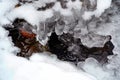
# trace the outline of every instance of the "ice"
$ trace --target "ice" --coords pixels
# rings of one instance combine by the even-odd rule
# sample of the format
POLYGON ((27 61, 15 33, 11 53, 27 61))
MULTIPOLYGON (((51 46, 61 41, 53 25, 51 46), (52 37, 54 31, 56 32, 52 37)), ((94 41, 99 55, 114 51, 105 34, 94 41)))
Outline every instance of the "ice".
MULTIPOLYGON (((82 43, 87 46, 90 47, 101 47, 103 46, 105 42, 109 40, 107 37, 107 35, 100 35, 93 32, 95 31, 91 30, 92 28, 89 29, 88 23, 89 25, 90 21, 84 21, 91 18, 92 18, 93 15, 99 16, 105 11, 105 9, 109 8, 111 3, 111 0, 106 0, 103 6, 102 5, 102 9, 100 5, 105 1, 100 1, 98 0, 96 4, 96 1, 94 0, 90 1, 91 5, 91 6, 97 4, 96 8, 96 10, 88 12, 84 9, 86 7, 82 5, 89 4, 86 0, 85 2, 87 3, 82 2, 78 0, 73 1, 69 0, 63 4, 67 7, 65 8, 63 8, 61 4, 62 3, 55 0, 49 0, 51 1, 45 0, 46 1, 37 0, 39 1, 34 1, 31 3, 27 3, 27 2, 18 7, 13 8, 6 16, 7 16, 7 18, 8 22, 12 22, 17 18, 26 20, 27 22, 33 26, 33 30, 32 31, 37 34, 37 40, 44 45, 46 44, 49 39, 50 34, 54 31, 54 28, 57 35, 61 35, 64 33, 76 34, 74 36, 81 39, 82 43), (51 7, 51 9, 42 10, 38 10, 36 9, 44 7, 48 4, 46 3, 52 3, 50 2, 54 3, 53 7, 51 7), (51 27, 48 25, 46 25, 51 23, 55 27, 51 27), (92 42, 95 42, 95 44, 92 44, 92 42), (48 30, 43 30, 43 29, 47 29, 48 30), (90 39, 92 36, 92 40, 90 39), (105 38, 101 37, 104 36, 105 38), (101 14, 100 15, 96 15, 99 14, 101 14), (103 44, 101 44, 102 42, 103 44)), ((96 31, 95 27, 97 26, 96 24, 94 28, 96 31)), ((97 22, 93 22, 93 24, 95 23, 97 22)), ((4 21, 3 19, 2 21, 4 21)), ((6 20, 5 22, 7 22, 6 20)))
MULTIPOLYGON (((82 66, 82 69, 91 74, 95 76, 97 76, 95 77, 99 80, 119 80, 120 78, 120 67, 119 69, 120 65, 120 61, 119 63, 120 55, 120 43, 119 45, 120 37, 118 36, 120 33, 119 34, 120 30, 119 26, 120 24, 120 23, 119 19, 120 21, 120 14, 119 9, 117 5, 115 6, 115 1, 118 4, 120 4, 120 2, 117 0, 113 1, 114 3, 112 5, 113 7, 107 11, 108 13, 113 14, 110 17, 108 22, 105 21, 104 20, 106 19, 102 19, 102 23, 99 25, 97 26, 102 26, 97 28, 99 29, 97 29, 93 31, 99 34, 104 35, 102 34, 109 35, 109 33, 112 37, 112 42, 113 42, 115 46, 114 53, 116 55, 110 56, 108 56, 109 61, 108 62, 108 63, 103 65, 99 64, 96 60, 92 58, 92 59, 90 58, 88 59, 84 62, 83 63, 81 62, 78 64, 79 68, 82 66), (92 71, 96 70, 95 71, 95 72, 92 71), (105 24, 103 23, 105 22, 105 24), (110 27, 107 27, 108 26, 110 27)), ((93 25, 97 25, 95 24, 92 23, 91 31, 93 26, 93 25)))
MULTIPOLYGON (((83 18, 84 20, 88 20, 92 18, 93 15, 95 15, 95 17, 100 17, 103 12, 108 8, 110 7, 111 3, 112 0, 97 0, 97 1, 96 5, 97 3, 96 10, 92 11, 85 11, 84 15, 83 13, 83 18)), ((91 4, 94 2, 96 1, 91 1, 92 3, 91 4)), ((94 4, 95 4, 96 3, 94 3, 94 4)))
MULTIPOLYGON (((34 2, 30 3, 22 3, 20 7, 15 7, 16 4, 18 4, 18 0, 0 0, 0 54, 0 80, 40 80, 38 79, 46 80, 50 79, 55 80, 60 80, 58 79, 67 80, 119 80, 120 78, 120 61, 119 63, 120 55, 120 36, 119 38, 120 32, 120 27, 119 29, 120 21, 120 7, 119 9, 120 1, 118 0, 89 0, 84 0, 84 2, 77 0, 73 1, 69 0, 66 4, 68 8, 62 8, 62 7, 59 1, 55 0, 37 0, 39 1, 32 0, 34 2), (108 63, 104 64, 101 64, 94 59, 93 58, 89 58, 84 62, 79 62, 78 67, 83 70, 77 70, 74 66, 68 63, 59 61, 57 58, 47 54, 46 55, 42 55, 42 53, 34 55, 28 60, 24 58, 18 57, 17 58, 16 53, 20 51, 19 49, 14 46, 10 37, 8 37, 8 32, 2 27, 3 25, 12 24, 16 18, 18 18, 23 19, 33 26, 34 31, 37 35, 37 40, 44 45, 46 44, 52 32, 54 31, 59 35, 63 34, 64 33, 69 33, 73 35, 77 38, 80 38, 82 43, 86 46, 89 47, 103 47, 104 43, 110 40, 109 34, 110 35, 112 36, 112 41, 115 46, 114 53, 114 55, 108 57, 108 63), (54 2, 54 6, 49 9, 43 10, 37 10, 38 8, 45 7, 47 3, 51 3, 49 2, 54 2), (94 79, 94 77, 96 78, 98 79, 94 79)), ((73 44, 72 46, 69 46, 68 50, 73 51, 74 55, 78 53, 77 48, 76 50, 74 49, 78 47, 77 46, 73 44)))
POLYGON ((96 60, 92 58, 88 58, 85 62, 85 63, 80 64, 82 63, 78 64, 83 66, 82 67, 86 72, 91 74, 95 76, 98 80, 114 80, 112 79, 117 80, 118 80, 117 77, 113 77, 116 75, 114 75, 114 71, 112 71, 108 70, 100 65, 96 60), (95 69, 95 73, 94 71, 95 69))

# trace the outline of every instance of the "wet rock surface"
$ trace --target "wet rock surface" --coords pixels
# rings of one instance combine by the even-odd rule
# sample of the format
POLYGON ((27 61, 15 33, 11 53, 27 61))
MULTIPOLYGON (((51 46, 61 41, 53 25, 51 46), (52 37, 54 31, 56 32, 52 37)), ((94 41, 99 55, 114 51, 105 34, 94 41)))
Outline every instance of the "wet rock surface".
MULTIPOLYGON (((86 61, 84 60, 90 57, 92 57, 99 61, 101 63, 106 63, 108 61, 107 56, 112 55, 113 55, 113 52, 114 46, 111 41, 106 42, 104 45, 104 47, 95 47, 89 48, 83 45, 80 38, 74 38, 72 34, 68 33, 64 33, 61 35, 57 35, 54 31, 52 34, 49 38, 49 40, 47 44, 47 45, 44 46, 39 43, 39 41, 37 41, 35 36, 37 36, 29 30, 28 30, 24 28, 21 27, 24 26, 23 23, 26 23, 27 26, 32 26, 30 25, 26 22, 23 20, 15 20, 13 24, 14 28, 10 28, 10 24, 9 27, 7 24, 5 28, 9 31, 9 36, 11 36, 14 44, 16 44, 14 45, 21 49, 20 53, 17 54, 17 56, 19 56, 23 57, 28 58, 34 53, 42 52, 46 51, 51 52, 51 53, 56 55, 60 60, 72 62, 76 64, 80 61, 86 61)), ((110 38, 111 40, 111 36, 109 36, 110 38)))

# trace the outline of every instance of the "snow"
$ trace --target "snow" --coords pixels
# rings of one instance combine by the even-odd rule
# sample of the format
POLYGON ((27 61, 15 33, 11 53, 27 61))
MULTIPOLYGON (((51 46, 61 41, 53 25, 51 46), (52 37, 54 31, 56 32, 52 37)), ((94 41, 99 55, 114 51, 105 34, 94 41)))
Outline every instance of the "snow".
POLYGON ((61 15, 65 16, 69 16, 73 14, 72 13, 71 10, 67 9, 63 9, 60 4, 60 2, 56 2, 56 3, 53 8, 53 10, 54 10, 61 13, 61 15))
MULTIPOLYGON (((111 3, 112 0, 97 0, 97 5, 96 10, 92 11, 85 11, 84 15, 83 13, 83 18, 84 20, 88 20, 92 18, 91 17, 95 15, 95 17, 100 17, 103 12, 108 8, 110 7, 111 3)), ((95 1, 94 0, 94 2, 95 2, 95 1)))
POLYGON ((4 0, 0 1, 0 25, 9 24, 10 22, 7 18, 6 16, 8 12, 9 14, 9 10, 10 12, 18 2, 17 0, 4 0), (9 5, 9 6, 8 7, 8 5, 9 5))
MULTIPOLYGON (((107 68, 104 67, 102 67, 102 65, 99 64, 99 62, 97 62, 98 61, 92 58, 89 58, 84 63, 81 63, 79 65, 82 65, 82 67, 86 72, 96 77, 98 80, 119 80, 119 78, 116 77, 114 74, 114 71, 113 71, 110 69, 109 71, 107 68), (95 71, 94 71, 95 70, 95 71)), ((81 66, 80 67, 81 67, 81 66)))
POLYGON ((44 11, 37 11, 32 5, 26 4, 24 5, 23 5, 19 7, 14 9, 14 10, 9 13, 8 18, 9 20, 13 21, 17 18, 24 19, 30 23, 31 25, 36 26, 34 25, 38 26, 41 21, 45 21, 48 17, 49 18, 53 16, 53 14, 52 10, 47 10, 43 12, 44 11))
POLYGON ((78 1, 80 0, 75 0, 73 3, 71 0, 67 3, 67 7, 72 10, 72 9, 76 9, 80 10, 82 5, 82 2, 78 1))
MULTIPOLYGON (((15 8, 15 5, 18 4, 18 0, 0 0, 0 53, 0 80, 41 80, 39 79, 46 80, 98 80, 119 80, 120 78, 120 61, 119 63, 120 57, 120 36, 119 38, 120 32, 120 27, 119 29, 120 21, 120 13, 118 9, 120 7, 116 7, 113 3, 112 7, 111 5, 112 0, 97 0, 96 4, 96 0, 90 0, 90 4, 95 5, 97 4, 96 8, 94 11, 84 10, 82 5, 83 3, 78 0, 74 1, 68 0, 67 6, 68 8, 67 9, 63 9, 60 4, 60 3, 55 0, 39 0, 37 1, 33 0, 33 3, 27 3, 15 8), (108 56, 109 62, 103 65, 102 65, 94 59, 93 58, 89 58, 84 62, 79 62, 78 67, 78 68, 69 63, 60 61, 53 55, 50 54, 46 52, 42 53, 37 53, 34 55, 30 57, 30 60, 20 57, 16 57, 16 53, 20 51, 19 49, 15 47, 12 41, 11 37, 8 37, 8 32, 2 27, 3 25, 12 24, 12 22, 17 18, 24 19, 34 27, 38 26, 37 27, 37 30, 34 31, 34 33, 37 33, 37 39, 41 38, 44 34, 42 35, 38 34, 40 33, 42 29, 46 29, 46 26, 41 26, 40 24, 48 22, 57 21, 59 18, 65 22, 65 25, 59 25, 57 22, 57 26, 55 28, 58 35, 60 35, 64 32, 68 33, 72 33, 73 32, 75 37, 77 37, 81 38, 82 43, 87 46, 90 47, 98 47, 103 46, 106 41, 108 41, 108 39, 107 35, 111 35, 112 37, 112 41, 115 46, 114 53, 116 54, 112 56, 108 56), (37 7, 42 7, 46 5, 45 3, 49 3, 50 2, 55 2, 55 5, 50 9, 48 9, 44 11, 37 11, 37 7), (113 16, 104 15, 106 14, 112 12, 113 16), (106 22, 106 17, 109 17, 110 22, 106 22), (76 20, 78 20, 78 24, 75 24, 76 20), (55 14, 57 17, 55 16, 55 19, 52 19, 55 14), (109 8, 114 7, 113 8, 112 10, 108 9, 109 8), (69 30, 74 27, 73 31, 69 30), (100 21, 102 23, 97 23, 97 21, 99 22, 100 21), (61 27, 65 29, 61 30, 61 27), (94 19, 91 18, 96 18, 94 19)), ((49 33, 46 33, 45 38, 40 41, 43 45, 47 42, 49 35, 52 31, 52 29, 51 28, 47 28, 49 33)), ((115 0, 119 2, 120 4, 120 0, 115 0)))
POLYGON ((38 79, 47 80, 51 79, 54 80, 72 80, 96 80, 95 78, 88 74, 82 71, 78 70, 73 66, 69 63, 60 61, 54 56, 50 55, 49 56, 47 52, 38 54, 36 53, 35 55, 31 56, 30 60, 24 59, 26 58, 18 57, 14 54, 19 51, 17 48, 15 48, 11 42, 11 39, 5 34, 8 34, 7 30, 6 32, 2 27, 0 27, 1 33, 4 33, 4 35, 2 34, 0 34, 0 44, 6 44, 6 46, 0 46, 0 65, 1 63, 0 70, 0 80, 40 80, 38 79))
POLYGON ((95 11, 95 16, 97 17, 101 16, 101 15, 105 10, 106 9, 110 7, 111 3, 112 0, 97 0, 97 7, 95 11))

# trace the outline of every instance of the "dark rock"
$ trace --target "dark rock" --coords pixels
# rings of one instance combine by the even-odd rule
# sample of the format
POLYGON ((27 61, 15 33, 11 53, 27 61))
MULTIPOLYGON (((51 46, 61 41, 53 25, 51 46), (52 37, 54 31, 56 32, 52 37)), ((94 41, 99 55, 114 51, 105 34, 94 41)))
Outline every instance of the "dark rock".
POLYGON ((24 23, 28 26, 30 27, 31 25, 26 22, 27 21, 16 19, 13 24, 14 28, 10 28, 10 25, 9 28, 6 24, 5 29, 9 31, 9 36, 13 37, 12 38, 12 42, 13 40, 14 45, 21 49, 20 53, 17 54, 17 56, 25 57, 28 58, 34 53, 46 51, 48 51, 48 47, 44 46, 43 46, 37 41, 35 36, 33 36, 33 33, 28 29, 22 28, 24 29, 21 33, 21 29, 24 25, 24 23))
POLYGON ((107 56, 112 55, 113 55, 113 52, 112 52, 114 48, 114 46, 111 41, 106 42, 104 46, 105 47, 97 47, 89 48, 85 46, 81 43, 80 39, 77 39, 71 36, 73 35, 69 34, 64 34, 60 36, 58 36, 54 33, 53 33, 50 38, 49 42, 48 42, 50 50, 53 54, 57 55, 58 58, 65 61, 68 61, 76 63, 80 61, 84 61, 86 58, 91 57, 95 58, 97 60, 101 63, 106 63, 108 59, 107 60, 107 56))

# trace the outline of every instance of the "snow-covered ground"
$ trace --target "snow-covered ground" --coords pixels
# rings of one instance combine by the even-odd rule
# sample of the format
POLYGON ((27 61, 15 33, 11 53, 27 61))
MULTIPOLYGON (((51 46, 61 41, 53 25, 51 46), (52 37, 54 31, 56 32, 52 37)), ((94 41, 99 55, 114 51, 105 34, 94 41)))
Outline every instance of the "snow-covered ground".
POLYGON ((7 30, 6 32, 1 26, 0 29, 0 60, 0 80, 41 80, 39 79, 44 80, 62 80, 60 79, 65 80, 96 80, 95 78, 88 74, 82 71, 76 69, 72 64, 65 62, 59 61, 55 56, 49 55, 48 56, 47 52, 33 55, 30 59, 31 60, 24 59, 26 58, 18 57, 14 54, 20 50, 14 46, 11 42, 11 38, 7 36, 8 34, 7 30))
MULTIPOLYGON (((18 0, 0 0, 0 80, 53 80, 104 80, 120 80, 120 53, 119 55, 120 49, 120 42, 119 44, 120 39, 119 34, 120 36, 120 27, 119 29, 120 21, 120 9, 114 4, 110 4, 113 2, 110 0, 90 0, 91 7, 97 4, 97 5, 96 9, 92 10, 87 10, 86 8, 82 8, 84 3, 83 3, 78 0, 74 1, 68 0, 67 6, 68 8, 67 9, 63 9, 60 5, 60 3, 56 0, 40 0, 36 1, 32 0, 25 0, 28 1, 33 1, 33 3, 27 3, 15 8, 15 5, 18 4, 18 0), (40 37, 44 35, 37 34, 41 31, 41 28, 43 30, 40 25, 40 23, 43 23, 48 20, 48 22, 52 22, 51 19, 58 21, 56 20, 60 17, 67 22, 65 26, 63 32, 69 32, 68 28, 72 26, 70 25, 76 22, 75 21, 74 19, 78 19, 78 25, 76 25, 73 31, 73 32, 80 28, 81 32, 82 33, 76 33, 74 37, 78 37, 83 38, 82 42, 89 47, 94 46, 101 46, 104 44, 100 44, 108 40, 107 39, 106 35, 112 35, 112 41, 115 46, 114 53, 115 55, 107 57, 109 58, 109 63, 107 64, 102 65, 92 58, 87 59, 85 62, 79 62, 77 68, 71 64, 66 62, 59 61, 54 55, 48 55, 47 52, 41 53, 36 54, 30 57, 30 60, 20 57, 16 57, 16 53, 20 51, 19 49, 15 47, 12 41, 11 37, 8 37, 8 32, 2 27, 7 24, 12 24, 13 21, 17 18, 24 19, 33 26, 38 28, 33 28, 33 31, 38 35, 37 37, 40 42, 44 44, 46 43, 47 39, 42 39, 42 42, 40 37), (55 5, 50 9, 48 9, 44 11, 37 11, 37 8, 46 5, 45 3, 49 3, 50 2, 55 2, 55 5), (97 23, 97 19, 90 22, 90 21, 93 16, 99 18, 100 21, 101 19, 101 24, 95 24, 97 23), (108 17, 110 21, 106 22, 105 20, 107 16, 106 13, 110 13, 113 15, 108 17), (91 40, 89 38, 90 35, 94 39, 91 40), (84 24, 80 22, 84 22, 88 25, 82 25, 84 24), (88 38, 84 35, 89 35, 88 38), (55 18, 52 16, 56 16, 55 18), (110 8, 111 6, 111 9, 107 9, 110 8), (95 44, 92 43, 95 42, 95 44), (58 14, 59 11, 59 16, 58 14)), ((56 31, 59 34, 63 33, 59 31, 59 26, 63 27, 63 25, 61 25, 57 24, 56 31)), ((119 4, 120 6, 120 2, 119 0, 114 0, 119 4)), ((46 36, 53 31, 48 31, 49 33, 46 33, 46 36)), ((44 26, 45 28, 46 30, 46 26, 44 26)))

